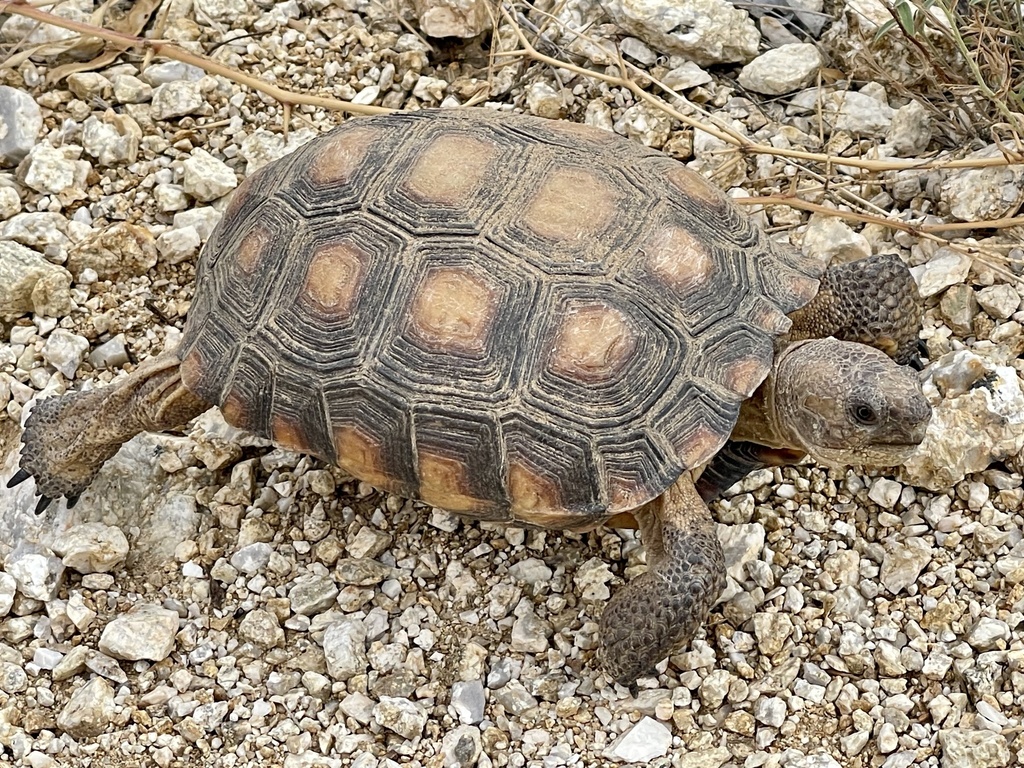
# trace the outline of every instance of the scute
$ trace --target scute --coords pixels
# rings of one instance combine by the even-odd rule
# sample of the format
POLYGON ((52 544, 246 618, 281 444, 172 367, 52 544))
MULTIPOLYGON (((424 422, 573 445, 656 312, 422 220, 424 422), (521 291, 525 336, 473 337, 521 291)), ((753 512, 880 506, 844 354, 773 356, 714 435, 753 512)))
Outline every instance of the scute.
POLYGON ((471 516, 583 530, 659 496, 684 470, 705 464, 729 437, 740 407, 769 371, 774 338, 788 329, 787 314, 811 299, 824 266, 771 241, 711 185, 663 155, 595 128, 477 109, 423 112, 353 120, 256 173, 241 186, 199 260, 197 296, 183 340, 183 377, 198 395, 221 406, 228 421, 296 450, 312 453, 383 489, 471 516))

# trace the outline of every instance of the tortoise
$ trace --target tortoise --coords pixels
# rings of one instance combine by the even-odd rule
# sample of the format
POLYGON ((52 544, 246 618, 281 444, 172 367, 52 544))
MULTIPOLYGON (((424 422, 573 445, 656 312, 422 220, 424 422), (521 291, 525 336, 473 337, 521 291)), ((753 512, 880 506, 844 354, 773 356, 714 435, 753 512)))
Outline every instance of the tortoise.
POLYGON ((334 464, 377 488, 473 518, 581 532, 632 514, 646 545, 649 570, 615 593, 601 618, 601 658, 610 678, 629 685, 696 633, 725 584, 723 556, 711 515, 693 481, 728 440, 804 455, 829 464, 897 465, 921 442, 931 413, 914 372, 889 357, 916 337, 913 300, 897 280, 881 279, 893 258, 841 272, 820 291, 823 264, 767 237, 718 190, 672 158, 594 127, 479 109, 406 113, 351 120, 252 175, 237 190, 198 260, 196 292, 180 344, 111 386, 38 401, 26 422, 21 468, 11 484, 33 476, 44 506, 52 496, 75 500, 121 444, 140 432, 176 429, 214 405, 229 423, 334 464))

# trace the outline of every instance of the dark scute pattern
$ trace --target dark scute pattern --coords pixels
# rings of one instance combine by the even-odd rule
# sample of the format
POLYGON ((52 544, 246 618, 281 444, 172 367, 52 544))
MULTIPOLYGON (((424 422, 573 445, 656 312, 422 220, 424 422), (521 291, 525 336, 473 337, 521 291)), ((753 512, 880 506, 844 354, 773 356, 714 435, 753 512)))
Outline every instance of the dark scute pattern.
POLYGON ((683 206, 664 201, 656 207, 648 225, 654 229, 680 229, 693 234, 709 260, 709 273, 694 290, 680 290, 668 285, 651 271, 649 255, 635 237, 630 249, 632 257, 618 272, 616 280, 642 296, 643 301, 686 330, 690 336, 697 336, 715 323, 731 320, 742 314, 745 300, 751 292, 751 271, 755 274, 757 268, 750 258, 737 258, 745 254, 732 243, 724 242, 725 235, 714 220, 694 215, 683 206))
POLYGON ((310 453, 328 462, 334 462, 337 458, 330 426, 327 422, 324 401, 316 382, 288 376, 278 376, 275 381, 273 407, 273 418, 282 420, 291 428, 298 432, 303 445, 307 447, 310 453))
POLYGON ((487 403, 502 403, 520 388, 524 373, 535 353, 531 343, 531 328, 535 323, 542 291, 540 277, 520 269, 508 255, 479 239, 432 239, 418 247, 412 246, 405 258, 408 268, 393 280, 394 299, 382 301, 376 296, 374 310, 385 319, 379 334, 379 351, 376 356, 376 375, 392 384, 395 391, 415 392, 439 402, 449 398, 474 400, 480 409, 487 403), (419 337, 410 308, 416 303, 416 292, 423 284, 430 271, 442 267, 464 268, 474 277, 496 288, 494 317, 482 352, 473 352, 451 347, 437 347, 419 337))
POLYGON ((417 236, 442 236, 454 234, 472 235, 479 234, 486 224, 487 216, 496 214, 506 202, 509 191, 505 180, 510 177, 518 177, 527 172, 529 157, 527 153, 518 152, 497 134, 494 127, 472 123, 461 125, 455 122, 450 133, 490 146, 495 150, 495 154, 479 184, 476 196, 460 203, 448 204, 417 199, 405 186, 424 145, 424 141, 403 143, 394 148, 394 157, 388 161, 398 170, 385 184, 377 185, 372 195, 367 195, 366 209, 417 236))
MULTIPOLYGON (((723 325, 702 336, 700 352, 694 356, 694 372, 695 376, 714 381, 743 398, 749 397, 753 391, 748 382, 738 388, 734 388, 730 375, 736 365, 754 361, 763 361, 766 367, 761 371, 762 377, 767 370, 767 361, 771 360, 773 349, 772 340, 761 331, 749 326, 737 324, 723 325)), ((754 389, 761 381, 753 381, 754 389)))
POLYGON ((633 431, 602 440, 599 446, 607 484, 613 487, 622 487, 630 490, 637 506, 647 502, 659 495, 664 489, 660 483, 662 477, 678 476, 683 470, 675 450, 657 433, 638 424, 633 431))
POLYGON ((197 396, 207 402, 221 406, 231 383, 236 359, 243 351, 242 339, 238 334, 236 325, 228 313, 223 312, 195 314, 195 302, 189 314, 184 336, 177 352, 180 359, 184 360, 194 351, 198 354, 200 363, 200 380, 190 386, 197 396))
POLYGON ((762 236, 764 252, 761 257, 762 264, 758 272, 763 292, 783 313, 787 314, 805 305, 818 290, 818 281, 824 272, 825 264, 801 255, 796 249, 786 247, 772 241, 766 236, 762 236))
POLYGON ((337 216, 316 216, 300 236, 292 241, 294 267, 282 278, 280 289, 281 299, 270 314, 262 341, 271 345, 296 365, 324 373, 352 367, 361 368, 374 353, 380 338, 395 317, 387 309, 397 304, 392 292, 398 288, 403 274, 406 239, 386 224, 366 216, 352 214, 337 216), (362 279, 362 289, 355 298, 352 311, 344 316, 325 311, 302 299, 309 266, 318 249, 332 243, 341 243, 355 246, 369 257, 362 279))
POLYGON ((519 464, 558 486, 562 509, 579 511, 583 515, 600 514, 607 506, 607 500, 604 496, 604 483, 594 481, 601 476, 601 464, 589 436, 583 433, 566 419, 553 422, 544 415, 519 406, 514 412, 504 416, 501 425, 509 467, 519 464))
POLYGON ((267 435, 275 405, 272 374, 288 383, 282 394, 290 415, 301 414, 295 400, 318 401, 322 385, 331 427, 358 425, 387 446, 386 476, 377 481, 390 490, 412 496, 419 487, 409 413, 445 413, 426 433, 436 447, 466 465, 488 501, 487 515, 508 503, 505 472, 511 455, 528 456, 558 482, 565 513, 596 517, 624 510, 607 507, 609 485, 627 463, 633 467, 636 485, 656 494, 675 480, 683 463, 667 446, 690 449, 689 464, 702 465, 713 453, 707 430, 725 441, 738 415, 738 397, 717 384, 713 369, 723 360, 702 343, 707 333, 725 339, 739 327, 757 348, 786 329, 758 327, 753 317, 767 301, 785 313, 811 298, 813 280, 793 289, 792 275, 816 276, 815 267, 797 252, 771 244, 742 215, 705 188, 695 202, 662 178, 662 169, 683 167, 642 146, 593 129, 569 128, 526 116, 497 115, 484 110, 426 111, 353 120, 259 172, 211 238, 200 260, 196 301, 185 334, 185 348, 203 352, 199 396, 220 404, 230 391, 252 430, 267 435), (424 273, 426 261, 446 259, 479 267, 501 285, 500 323, 485 355, 440 353, 407 331, 415 277, 424 273), (608 382, 584 383, 545 368, 566 294, 617 306, 640 330, 634 354, 608 382), (495 144, 502 158, 473 207, 414 206, 395 191, 422 147, 454 132, 495 144), (523 226, 523 218, 553 172, 568 168, 600 176, 616 201, 610 217, 590 221, 600 232, 583 244, 540 237, 523 226), (296 300, 316 242, 350 233, 375 253, 373 278, 366 280, 350 317, 329 317, 296 300), (638 242, 665 221, 684 226, 713 260, 708 279, 684 295, 674 295, 644 272, 638 242), (356 135, 364 145, 367 130, 377 132, 345 184, 317 182, 314 165, 325 142, 356 135), (248 232, 259 227, 273 236, 248 273, 238 264, 238 249, 248 232), (510 429, 474 431, 474 426, 501 419, 510 429), (513 413, 523 416, 521 429, 510 420, 513 413), (707 354, 707 368, 699 369, 698 356, 707 354))
POLYGON ((392 394, 376 384, 355 376, 353 371, 341 371, 322 385, 324 400, 326 404, 328 421, 332 426, 354 428, 364 435, 373 436, 379 445, 380 470, 391 479, 383 489, 408 498, 415 497, 418 487, 414 449, 411 409, 407 401, 392 394))
MULTIPOLYGON (((503 116, 502 123, 495 127, 506 136, 506 140, 514 144, 531 143, 548 145, 564 150, 575 152, 580 150, 580 133, 564 129, 557 121, 547 120, 537 120, 518 115, 503 116)), ((605 132, 599 133, 595 131, 591 140, 603 149, 613 150, 617 142, 605 132)))
MULTIPOLYGON (((307 143, 290 155, 296 171, 287 181, 276 190, 278 196, 303 216, 338 215, 362 210, 365 200, 378 186, 390 184, 389 175, 381 172, 388 167, 400 141, 404 140, 401 128, 395 124, 390 136, 382 134, 379 141, 370 141, 363 159, 347 183, 326 183, 317 180, 310 170, 316 163, 318 153, 326 142, 344 138, 345 134, 353 129, 360 130, 372 124, 361 119, 347 122, 335 129, 307 143)), ((404 123, 404 120, 396 119, 395 123, 404 123)))
MULTIPOLYGON (((719 440, 708 453, 708 458, 718 450, 728 437, 738 418, 741 398, 707 379, 684 379, 674 388, 672 397, 659 403, 660 410, 654 411, 651 416, 652 423, 663 424, 662 432, 672 445, 679 449, 689 443, 693 436, 702 426, 716 435, 719 440), (680 418, 679 414, 685 414, 686 418, 680 418)), ((704 458, 693 466, 686 466, 687 470, 701 465, 708 459, 704 458)))
POLYGON ((599 276, 611 274, 616 262, 629 253, 655 202, 650 190, 639 186, 626 169, 617 168, 612 162, 604 163, 597 161, 595 154, 600 148, 583 151, 533 145, 528 154, 530 162, 524 166, 521 178, 505 184, 500 216, 492 217, 484 235, 499 246, 552 275, 599 276), (605 225, 592 238, 555 240, 539 236, 527 224, 527 213, 545 183, 556 171, 572 170, 598 177, 605 188, 615 193, 616 204, 605 225))
POLYGON ((627 429, 643 418, 654 404, 665 398, 667 392, 674 386, 679 364, 687 355, 686 341, 681 333, 647 308, 632 301, 628 294, 598 282, 560 283, 553 285, 546 312, 533 321, 542 330, 534 346, 533 368, 526 380, 523 401, 535 408, 553 415, 571 415, 577 420, 600 429, 597 436, 607 431, 619 439, 621 429, 627 429), (603 381, 583 381, 552 369, 556 340, 569 306, 592 301, 603 302, 627 317, 636 340, 635 349, 622 369, 613 377, 603 381))
MULTIPOLYGON (((272 410, 274 404, 275 362, 266 356, 264 352, 249 345, 239 357, 230 380, 230 387, 224 394, 219 404, 223 405, 230 397, 243 406, 243 423, 232 422, 234 426, 245 429, 257 435, 268 439, 272 436, 271 429, 272 410)), ((310 399, 316 398, 316 386, 310 386, 306 397, 310 399)))
MULTIPOLYGON (((262 215, 259 211, 275 191, 286 188, 294 174, 291 170, 295 164, 295 155, 289 155, 264 166, 245 179, 232 194, 219 226, 215 228, 203 250, 199 263, 202 270, 209 270, 222 259, 234 261, 234 253, 232 246, 240 225, 246 222, 257 221, 262 215)), ((202 278, 202 271, 196 276, 202 278)), ((197 285, 197 297, 199 293, 197 285)))
POLYGON ((220 310, 228 312, 240 337, 249 333, 269 319, 271 308, 277 306, 279 288, 296 272, 292 249, 304 239, 305 223, 276 199, 265 199, 248 218, 233 222, 217 235, 217 247, 211 254, 227 252, 233 258, 216 258, 207 270, 205 260, 208 249, 204 250, 196 292, 208 291, 217 299, 220 310), (265 245, 260 249, 254 268, 251 272, 244 269, 238 259, 240 249, 250 236, 257 238, 265 245))
POLYGON ((422 462, 423 455, 451 459, 461 465, 461 474, 467 485, 461 488, 451 488, 447 490, 482 500, 480 511, 483 515, 490 511, 503 513, 509 505, 505 484, 505 466, 502 455, 500 427, 494 415, 453 412, 438 406, 418 407, 413 415, 414 439, 418 456, 422 462))

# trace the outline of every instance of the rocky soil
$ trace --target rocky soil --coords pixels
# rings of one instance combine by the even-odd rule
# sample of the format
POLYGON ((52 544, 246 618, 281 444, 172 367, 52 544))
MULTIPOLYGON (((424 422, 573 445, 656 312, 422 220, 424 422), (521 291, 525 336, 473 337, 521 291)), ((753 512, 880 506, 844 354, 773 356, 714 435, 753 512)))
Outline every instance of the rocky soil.
MULTIPOLYGON (((1002 767, 1024 760, 1024 557, 1022 498, 1024 304, 1020 229, 933 228, 927 236, 774 204, 751 212, 778 237, 839 260, 895 251, 911 265, 930 306, 922 333, 935 419, 919 456, 891 478, 806 466, 754 473, 713 506, 728 556, 729 584, 704 633, 631 693, 604 678, 595 660, 596 622, 610 592, 644 568, 644 550, 634 532, 602 529, 586 535, 493 527, 385 495, 328 467, 251 439, 208 412, 183 435, 142 435, 125 447, 70 513, 62 502, 37 519, 31 482, 0 493, 0 765, 49 766, 524 767, 636 763, 679 768, 1002 767)), ((0 78, 0 480, 16 469, 20 421, 33 400, 74 388, 101 386, 176 343, 190 303, 195 260, 238 180, 342 119, 322 107, 297 107, 285 136, 282 105, 224 78, 170 60, 132 55, 51 82, 56 66, 95 55, 97 48, 16 16, 1 17, 0 38, 10 56, 0 78)), ((247 2, 243 0, 168 0, 159 13, 162 37, 291 90, 395 108, 476 105, 585 121, 666 151, 737 195, 801 193, 810 202, 937 226, 1012 216, 1024 200, 1024 165, 948 170, 895 169, 876 174, 759 154, 742 156, 721 139, 683 124, 621 87, 517 56, 488 60, 487 51, 519 48, 506 18, 492 31, 493 6, 474 0, 247 2)), ((720 0, 571 0, 513 13, 538 50, 604 73, 620 49, 637 82, 662 95, 651 77, 676 90, 669 103, 686 115, 714 114, 730 130, 780 150, 824 151, 850 158, 999 157, 999 149, 916 98, 912 48, 893 35, 875 39, 889 13, 875 0, 853 0, 832 18, 802 0, 787 14, 756 19, 720 0)), ((60 14, 88 21, 93 4, 79 0, 60 5, 60 14)))

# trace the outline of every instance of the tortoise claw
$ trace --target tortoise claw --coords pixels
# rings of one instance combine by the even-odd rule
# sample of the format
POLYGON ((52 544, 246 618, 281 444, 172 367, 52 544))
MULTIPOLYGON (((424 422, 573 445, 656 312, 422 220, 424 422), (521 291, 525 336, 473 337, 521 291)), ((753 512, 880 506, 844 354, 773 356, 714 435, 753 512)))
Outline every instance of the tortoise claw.
POLYGON ((34 511, 35 515, 39 516, 44 513, 49 506, 52 501, 52 499, 46 496, 41 496, 38 502, 34 511))
POLYGON ((70 510, 76 505, 80 497, 80 494, 74 494, 74 495, 66 497, 66 508, 70 510))
POLYGON ((31 473, 25 470, 19 468, 17 472, 8 480, 6 488, 13 488, 32 477, 31 473))

